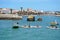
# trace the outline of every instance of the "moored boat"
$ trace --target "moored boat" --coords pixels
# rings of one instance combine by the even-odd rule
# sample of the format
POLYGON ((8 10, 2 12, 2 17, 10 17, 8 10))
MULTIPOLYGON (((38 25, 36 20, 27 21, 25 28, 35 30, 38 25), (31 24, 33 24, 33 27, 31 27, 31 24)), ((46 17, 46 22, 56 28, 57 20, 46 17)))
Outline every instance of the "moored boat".
POLYGON ((42 18, 38 18, 37 21, 42 21, 42 18))
POLYGON ((60 29, 60 28, 57 27, 47 26, 48 29, 60 29))
POLYGON ((19 25, 18 21, 16 24, 15 22, 12 28, 19 28, 19 27, 18 23, 19 25))
POLYGON ((27 21, 35 21, 35 17, 33 15, 29 15, 27 19, 27 21))
POLYGON ((57 24, 58 26, 58 24, 56 20, 54 21, 56 22, 51 22, 49 27, 48 25, 47 28, 52 29, 60 29, 60 28, 58 28, 57 24))

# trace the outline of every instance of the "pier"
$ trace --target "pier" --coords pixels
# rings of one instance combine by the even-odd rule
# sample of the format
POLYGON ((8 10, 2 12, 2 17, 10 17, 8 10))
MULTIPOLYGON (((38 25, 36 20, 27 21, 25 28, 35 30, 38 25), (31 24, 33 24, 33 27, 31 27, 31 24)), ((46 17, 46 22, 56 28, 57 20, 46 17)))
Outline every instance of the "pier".
POLYGON ((0 14, 0 20, 15 20, 22 19, 22 16, 18 16, 17 14, 0 14))

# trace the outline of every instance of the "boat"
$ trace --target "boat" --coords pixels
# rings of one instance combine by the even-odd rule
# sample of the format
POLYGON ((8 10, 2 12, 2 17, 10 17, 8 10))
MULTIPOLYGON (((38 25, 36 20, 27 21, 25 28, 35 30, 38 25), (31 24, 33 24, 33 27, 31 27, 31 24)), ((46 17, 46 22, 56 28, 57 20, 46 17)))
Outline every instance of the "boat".
POLYGON ((42 27, 37 25, 35 26, 25 25, 21 27, 24 28, 40 28, 42 27))
POLYGON ((20 27, 24 28, 30 28, 30 26, 26 25, 20 27))
POLYGON ((56 20, 54 21, 56 22, 51 22, 49 27, 48 25, 47 28, 52 29, 60 29, 60 28, 58 28, 57 24, 58 26, 58 24, 56 20))
POLYGON ((17 23, 14 23, 13 28, 19 28, 19 27, 18 23, 19 25, 18 21, 17 23))
POLYGON ((38 18, 37 21, 42 21, 42 18, 38 18))
POLYGON ((50 23, 50 24, 51 25, 46 27, 50 29, 60 29, 60 28, 58 28, 57 24, 58 26, 58 23, 55 19, 55 21, 50 23))
POLYGON ((41 26, 30 26, 30 28, 41 28, 41 26))
POLYGON ((27 21, 35 21, 35 17, 33 15, 29 15, 27 19, 27 21))
POLYGON ((50 23, 51 26, 59 25, 57 21, 55 19, 55 21, 50 23))
POLYGON ((19 28, 19 26, 13 26, 13 28, 19 28))
POLYGON ((48 29, 60 29, 60 28, 57 27, 47 26, 48 29))

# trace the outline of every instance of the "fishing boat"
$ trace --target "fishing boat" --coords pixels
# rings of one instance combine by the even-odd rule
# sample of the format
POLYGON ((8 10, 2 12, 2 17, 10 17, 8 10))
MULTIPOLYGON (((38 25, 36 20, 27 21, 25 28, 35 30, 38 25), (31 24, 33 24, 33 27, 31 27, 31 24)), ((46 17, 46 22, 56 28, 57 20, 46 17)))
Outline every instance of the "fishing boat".
POLYGON ((35 17, 33 15, 29 15, 27 19, 27 21, 35 21, 35 17))
POLYGON ((58 24, 56 20, 54 21, 56 22, 51 22, 49 27, 48 25, 47 28, 52 29, 60 29, 60 28, 58 28, 57 24, 58 26, 58 24))

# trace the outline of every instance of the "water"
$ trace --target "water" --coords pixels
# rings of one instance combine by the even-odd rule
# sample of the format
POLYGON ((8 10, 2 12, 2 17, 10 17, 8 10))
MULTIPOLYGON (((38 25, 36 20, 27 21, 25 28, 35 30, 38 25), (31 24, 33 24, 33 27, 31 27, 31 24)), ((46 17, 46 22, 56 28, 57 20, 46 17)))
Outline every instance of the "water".
POLYGON ((27 17, 25 16, 24 15, 23 20, 0 20, 0 40, 60 40, 60 29, 55 29, 57 30, 53 29, 55 30, 51 29, 47 29, 46 26, 49 26, 51 21, 55 21, 55 20, 59 23, 58 27, 60 27, 60 17, 50 16, 35 16, 36 20, 40 17, 44 20, 39 22, 38 21, 32 22, 28 22, 26 21, 27 17), (17 23, 18 21, 20 25, 30 25, 28 24, 32 25, 36 26, 34 25, 39 25, 43 27, 41 28, 26 28, 28 29, 24 28, 12 29, 13 23, 17 21, 17 23))

